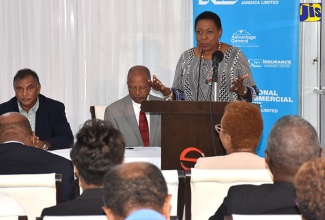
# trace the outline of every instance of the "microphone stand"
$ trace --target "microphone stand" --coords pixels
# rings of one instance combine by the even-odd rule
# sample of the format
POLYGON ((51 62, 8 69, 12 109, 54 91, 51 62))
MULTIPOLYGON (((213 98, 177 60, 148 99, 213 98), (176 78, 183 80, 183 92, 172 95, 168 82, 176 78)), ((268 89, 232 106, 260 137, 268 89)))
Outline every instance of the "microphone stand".
POLYGON ((213 66, 212 83, 212 84, 214 91, 213 101, 217 101, 217 87, 218 77, 217 77, 219 62, 217 62, 214 58, 213 62, 212 66, 213 66))

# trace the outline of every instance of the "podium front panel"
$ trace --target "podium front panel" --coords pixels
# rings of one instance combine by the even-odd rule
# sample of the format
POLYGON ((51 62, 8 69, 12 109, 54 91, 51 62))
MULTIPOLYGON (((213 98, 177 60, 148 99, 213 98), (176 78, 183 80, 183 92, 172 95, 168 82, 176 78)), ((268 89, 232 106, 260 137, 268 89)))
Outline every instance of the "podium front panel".
POLYGON ((215 129, 216 124, 220 123, 227 102, 205 102, 201 101, 197 102, 193 101, 145 101, 140 105, 143 111, 161 114, 161 169, 164 170, 172 169, 183 170, 181 169, 188 170, 195 165, 197 158, 204 156, 211 156, 224 155, 225 151, 222 145, 218 134, 215 129))
POLYGON ((224 155, 225 151, 219 138, 219 134, 215 131, 214 126, 220 122, 222 115, 212 115, 212 120, 210 115, 189 114, 168 114, 162 113, 162 127, 161 129, 162 133, 161 148, 162 146, 161 155, 161 169, 176 169, 178 170, 183 169, 185 170, 195 166, 196 159, 202 156, 209 156, 224 155))

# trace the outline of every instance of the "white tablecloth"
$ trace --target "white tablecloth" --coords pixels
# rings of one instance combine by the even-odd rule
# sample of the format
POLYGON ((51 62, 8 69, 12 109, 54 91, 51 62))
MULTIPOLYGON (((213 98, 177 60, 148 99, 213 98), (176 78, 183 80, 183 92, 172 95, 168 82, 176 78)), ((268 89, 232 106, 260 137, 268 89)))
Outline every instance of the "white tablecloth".
MULTIPOLYGON (((161 148, 159 147, 134 147, 132 148, 126 148, 125 153, 125 161, 126 163, 131 162, 147 162, 151 163, 155 165, 159 168, 161 168, 161 148)), ((67 149, 48 151, 50 152, 71 160, 70 155, 71 148, 67 149)))

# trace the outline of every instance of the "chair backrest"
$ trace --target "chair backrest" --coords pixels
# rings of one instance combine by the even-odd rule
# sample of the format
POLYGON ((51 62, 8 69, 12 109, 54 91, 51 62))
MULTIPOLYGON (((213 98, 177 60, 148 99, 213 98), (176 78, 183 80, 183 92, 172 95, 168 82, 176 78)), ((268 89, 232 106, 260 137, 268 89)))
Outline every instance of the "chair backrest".
POLYGON ((178 172, 177 170, 162 170, 162 173, 166 181, 168 190, 168 194, 170 194, 172 195, 171 202, 171 208, 170 215, 175 216, 177 216, 178 200, 178 189, 179 185, 178 172))
POLYGON ((104 120, 104 116, 105 110, 107 106, 90 106, 90 110, 91 116, 92 119, 96 119, 94 118, 104 120))
POLYGON ((21 205, 29 219, 34 219, 41 214, 43 208, 56 205, 58 200, 57 194, 61 194, 61 200, 62 198, 62 186, 60 192, 57 192, 56 180, 56 176, 55 172, 50 174, 24 174, 4 175, 0 175, 0 194, 8 196, 14 199, 21 205))
POLYGON ((22 216, 15 215, 11 216, 0 216, 0 220, 28 220, 27 216, 22 216))
POLYGON ((106 215, 90 215, 86 216, 50 216, 38 217, 36 220, 68 220, 107 220, 107 219, 106 215))
POLYGON ((226 218, 224 219, 235 220, 261 220, 259 219, 268 220, 301 220, 303 219, 301 215, 232 215, 231 218, 226 218))
POLYGON ((214 169, 198 169, 192 168, 191 171, 190 183, 191 195, 191 205, 186 204, 187 207, 191 207, 191 219, 194 220, 208 219, 209 217, 213 215, 222 203, 224 198, 227 194, 229 188, 234 185, 247 184, 251 184, 258 185, 266 183, 273 183, 272 176, 268 169, 214 169))

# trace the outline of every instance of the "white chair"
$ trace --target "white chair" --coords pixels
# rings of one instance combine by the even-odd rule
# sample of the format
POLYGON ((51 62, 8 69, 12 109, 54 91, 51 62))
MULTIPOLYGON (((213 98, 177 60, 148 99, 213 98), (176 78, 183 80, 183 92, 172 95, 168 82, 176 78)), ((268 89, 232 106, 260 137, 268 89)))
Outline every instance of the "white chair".
POLYGON ((104 118, 105 110, 107 106, 90 106, 90 110, 91 116, 92 119, 96 119, 94 118, 104 120, 104 118))
POLYGON ((27 220, 27 216, 22 216, 15 215, 11 216, 0 216, 0 220, 27 220))
POLYGON ((246 184, 250 184, 259 185, 265 183, 273 183, 272 176, 269 170, 265 169, 217 169, 198 169, 192 168, 191 171, 190 190, 191 188, 191 220, 198 220, 207 219, 215 213, 218 208, 222 203, 224 198, 227 194, 229 188, 234 185, 246 184))
POLYGON ((300 215, 232 215, 232 220, 302 220, 302 216, 300 215))
POLYGON ((39 220, 43 219, 44 220, 75 220, 107 220, 107 219, 106 215, 90 215, 88 216, 45 216, 41 218, 36 218, 39 220))
POLYGON ((27 215, 28 219, 34 219, 41 214, 43 208, 53 206, 57 204, 56 173, 52 173, 50 174, 22 174, 4 175, 0 175, 0 194, 8 196, 16 200, 22 207, 27 215))
POLYGON ((178 185, 179 187, 178 171, 176 170, 162 170, 162 173, 166 181, 168 190, 168 194, 170 194, 172 195, 171 202, 171 208, 170 215, 173 216, 177 216, 178 200, 178 185))

